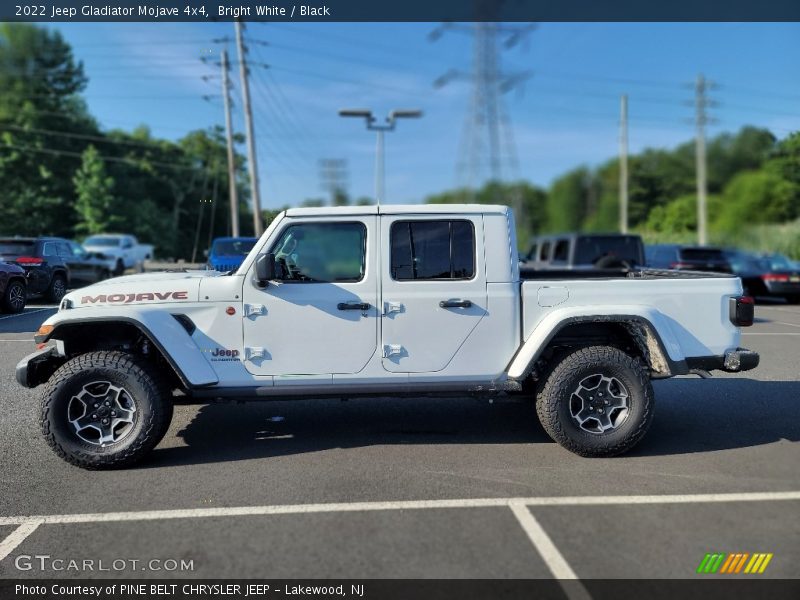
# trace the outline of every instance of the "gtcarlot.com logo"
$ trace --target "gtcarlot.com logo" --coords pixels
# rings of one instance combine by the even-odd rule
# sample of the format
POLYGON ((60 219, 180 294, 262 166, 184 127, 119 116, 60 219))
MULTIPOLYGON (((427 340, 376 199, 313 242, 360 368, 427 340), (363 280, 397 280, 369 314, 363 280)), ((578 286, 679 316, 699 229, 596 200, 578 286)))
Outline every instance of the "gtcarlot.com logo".
POLYGON ((763 574, 773 557, 773 553, 706 553, 696 570, 697 574, 763 574))

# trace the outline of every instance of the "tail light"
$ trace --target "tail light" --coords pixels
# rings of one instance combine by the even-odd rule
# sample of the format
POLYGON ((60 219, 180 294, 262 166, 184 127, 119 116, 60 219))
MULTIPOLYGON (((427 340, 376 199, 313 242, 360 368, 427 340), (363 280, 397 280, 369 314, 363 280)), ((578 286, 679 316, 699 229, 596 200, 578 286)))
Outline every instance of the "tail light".
POLYGON ((730 311, 729 319, 736 327, 745 327, 752 326, 754 321, 754 309, 755 303, 753 298, 749 296, 741 296, 737 297, 731 297, 729 301, 730 311))
POLYGON ((37 257, 28 257, 24 256, 22 257, 18 257, 15 262, 22 265, 36 266, 40 266, 44 263, 44 259, 37 257))
POLYGON ((693 266, 689 264, 681 262, 671 262, 669 266, 670 269, 672 269, 691 268, 693 266))
POLYGON ((769 273, 771 274, 765 274, 761 276, 764 281, 783 282, 789 282, 789 276, 785 274, 775 274, 769 273))

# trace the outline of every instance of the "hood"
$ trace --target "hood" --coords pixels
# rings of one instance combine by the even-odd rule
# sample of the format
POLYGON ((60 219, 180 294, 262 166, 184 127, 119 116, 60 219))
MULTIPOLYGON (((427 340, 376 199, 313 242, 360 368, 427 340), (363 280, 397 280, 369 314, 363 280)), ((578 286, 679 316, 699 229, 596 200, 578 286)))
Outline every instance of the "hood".
POLYGON ((208 277, 220 277, 224 275, 213 271, 183 271, 179 272, 164 272, 137 274, 109 279, 71 292, 63 298, 74 308, 90 306, 114 306, 134 304, 156 304, 190 302, 197 302, 199 295, 199 286, 202 279, 208 277))

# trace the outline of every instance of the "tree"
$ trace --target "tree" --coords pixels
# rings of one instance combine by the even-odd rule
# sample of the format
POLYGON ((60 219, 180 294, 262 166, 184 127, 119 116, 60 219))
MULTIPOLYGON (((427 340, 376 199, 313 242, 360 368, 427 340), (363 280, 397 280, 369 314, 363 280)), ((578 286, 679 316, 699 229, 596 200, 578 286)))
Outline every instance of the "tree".
POLYGON ((547 216, 547 230, 553 232, 561 232, 576 231, 580 229, 587 213, 587 208, 590 187, 592 183, 592 177, 588 168, 580 167, 569 172, 554 181, 547 196, 546 212, 547 216))
POLYGON ((723 193, 723 209, 713 224, 715 229, 727 232, 737 232, 751 225, 763 223, 781 223, 796 218, 800 213, 800 208, 797 201, 797 188, 793 183, 784 179, 774 172, 762 170, 739 173, 726 187, 723 193))
POLYGON ((74 133, 93 134, 97 132, 96 122, 86 113, 85 105, 79 94, 86 85, 82 64, 74 60, 71 50, 58 31, 26 24, 0 24, 0 149, 0 185, 3 191, 3 229, 14 233, 71 235, 77 214, 73 207, 75 196, 72 178, 87 144, 86 139, 69 135, 74 133))
POLYGON ((114 180, 107 175, 104 164, 95 147, 90 145, 83 153, 81 166, 73 178, 76 196, 75 209, 79 217, 75 230, 78 235, 91 235, 114 230, 119 222, 119 217, 115 205, 115 199, 113 194, 114 180))

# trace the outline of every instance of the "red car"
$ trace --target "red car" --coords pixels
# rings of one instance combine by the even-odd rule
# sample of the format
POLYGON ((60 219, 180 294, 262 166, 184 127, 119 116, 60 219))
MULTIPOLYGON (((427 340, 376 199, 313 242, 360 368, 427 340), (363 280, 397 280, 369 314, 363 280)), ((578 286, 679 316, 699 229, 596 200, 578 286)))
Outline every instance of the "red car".
POLYGON ((25 272, 21 267, 3 262, 0 262, 0 311, 4 312, 15 313, 21 312, 25 308, 27 293, 27 284, 25 272))

